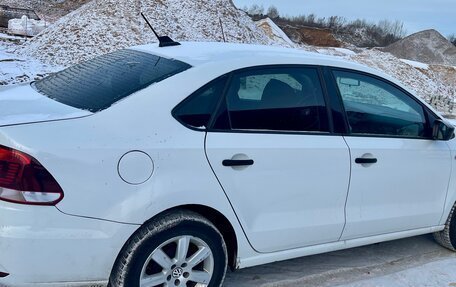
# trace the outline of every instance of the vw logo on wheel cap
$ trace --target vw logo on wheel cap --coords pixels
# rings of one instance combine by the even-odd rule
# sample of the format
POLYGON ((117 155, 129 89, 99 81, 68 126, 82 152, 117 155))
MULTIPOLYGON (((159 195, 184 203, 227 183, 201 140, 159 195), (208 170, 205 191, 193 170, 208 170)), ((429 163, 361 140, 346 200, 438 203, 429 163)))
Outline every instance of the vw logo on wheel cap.
POLYGON ((182 276, 183 274, 183 269, 179 267, 175 268, 172 272, 172 275, 174 278, 178 278, 182 276))

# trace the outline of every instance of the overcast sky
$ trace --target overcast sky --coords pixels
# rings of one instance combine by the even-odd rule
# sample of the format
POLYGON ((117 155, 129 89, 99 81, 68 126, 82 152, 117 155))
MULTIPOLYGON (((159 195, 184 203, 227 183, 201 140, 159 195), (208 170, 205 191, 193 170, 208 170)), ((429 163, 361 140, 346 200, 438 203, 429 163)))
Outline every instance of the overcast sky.
POLYGON ((337 16, 342 16, 351 19, 361 18, 375 22, 385 19, 403 21, 409 34, 419 31, 432 28, 437 30, 445 36, 452 34, 456 34, 456 0, 386 0, 380 1, 358 0, 256 0, 233 0, 236 5, 241 8, 247 5, 257 4, 262 5, 267 9, 271 4, 278 8, 281 15, 286 15, 309 14, 313 13, 320 17, 337 16))

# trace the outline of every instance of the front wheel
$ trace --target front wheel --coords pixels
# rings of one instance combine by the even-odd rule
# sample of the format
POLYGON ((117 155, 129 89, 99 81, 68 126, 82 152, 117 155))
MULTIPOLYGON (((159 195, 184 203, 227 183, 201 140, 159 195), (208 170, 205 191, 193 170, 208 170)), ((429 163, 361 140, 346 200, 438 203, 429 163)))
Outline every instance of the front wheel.
POLYGON ((227 266, 227 252, 225 243, 221 234, 212 223, 200 215, 189 211, 178 211, 166 214, 142 226, 128 241, 121 252, 113 269, 110 280, 111 287, 168 287, 175 286, 198 287, 218 287, 222 285, 227 266))
POLYGON ((456 204, 455 204, 452 209, 447 220, 445 225, 445 229, 439 232, 434 233, 434 237, 437 242, 444 247, 453 251, 456 251, 456 204))

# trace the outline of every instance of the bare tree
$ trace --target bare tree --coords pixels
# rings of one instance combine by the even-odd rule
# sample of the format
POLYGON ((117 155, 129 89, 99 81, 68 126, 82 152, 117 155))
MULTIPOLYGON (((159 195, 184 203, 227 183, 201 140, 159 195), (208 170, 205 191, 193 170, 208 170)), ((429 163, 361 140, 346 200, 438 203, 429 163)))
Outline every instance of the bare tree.
POLYGON ((264 7, 263 5, 253 4, 248 10, 248 14, 253 15, 263 15, 264 13, 264 7))
POLYGON ((328 26, 329 28, 337 30, 341 28, 345 25, 347 20, 343 17, 337 16, 330 16, 328 20, 328 26))
POLYGON ((448 40, 454 45, 456 46, 456 34, 453 34, 448 36, 448 40))
POLYGON ((404 23, 398 20, 393 21, 387 20, 381 20, 383 21, 379 21, 378 26, 382 32, 384 36, 390 35, 396 38, 403 38, 407 33, 407 32, 404 27, 404 23))
POLYGON ((280 15, 278 9, 273 5, 271 5, 267 10, 267 11, 266 15, 272 19, 278 18, 280 15))
POLYGON ((337 34, 344 35, 364 35, 368 36, 360 40, 362 42, 357 42, 358 45, 364 47, 387 46, 401 39, 407 35, 407 32, 402 21, 397 20, 393 21, 389 20, 384 20, 377 23, 371 22, 364 19, 357 19, 349 21, 346 18, 338 16, 332 16, 327 18, 323 17, 318 17, 314 14, 307 15, 299 15, 290 17, 282 15, 281 20, 290 22, 292 25, 294 24, 320 28, 328 28, 337 34))

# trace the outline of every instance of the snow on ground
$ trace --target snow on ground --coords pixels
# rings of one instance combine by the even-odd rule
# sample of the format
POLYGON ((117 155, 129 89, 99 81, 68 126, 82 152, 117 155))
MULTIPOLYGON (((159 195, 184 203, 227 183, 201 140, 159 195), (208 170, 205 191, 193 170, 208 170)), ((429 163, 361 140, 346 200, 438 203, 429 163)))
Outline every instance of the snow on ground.
POLYGON ((324 47, 320 47, 315 50, 318 52, 318 53, 327 55, 341 57, 347 59, 349 59, 348 56, 352 56, 356 55, 356 52, 353 51, 345 48, 340 48, 324 47))
POLYGON ((456 254, 436 244, 431 235, 417 237, 382 243, 351 249, 300 258, 236 271, 227 275, 225 287, 301 287, 308 286, 331 287, 412 287, 456 286, 456 254))
POLYGON ((317 51, 322 54, 330 55, 344 58, 345 59, 355 61, 381 71, 395 78, 441 112, 445 114, 452 114, 456 112, 454 108, 454 100, 456 97, 456 70, 448 66, 439 66, 429 65, 414 61, 399 59, 392 54, 375 49, 357 49, 354 51, 348 49, 334 48, 318 48, 317 51))
POLYGON ((352 56, 356 55, 357 54, 353 51, 345 48, 334 48, 335 50, 339 52, 347 55, 352 56))
POLYGON ((428 263, 427 264, 410 269, 387 275, 371 280, 364 280, 354 283, 341 285, 337 287, 399 287, 422 286, 456 286, 455 258, 440 261, 428 263))
MULTIPOLYGON (((350 59, 377 69, 382 71, 391 76, 397 79, 407 87, 412 90, 420 97, 432 105, 442 113, 452 114, 454 109, 454 99, 456 96, 456 84, 449 85, 443 80, 439 74, 430 69, 429 70, 417 68, 400 60, 391 54, 374 49, 370 50, 367 49, 362 52, 348 58, 350 59)), ((456 73, 452 75, 456 78, 456 73)))
POLYGON ((405 59, 401 59, 399 60, 411 66, 416 68, 428 70, 429 69, 429 65, 424 63, 419 62, 405 59))
MULTIPOLYGON (((19 36, 10 35, 8 34, 0 33, 0 41, 5 41, 18 42, 22 42, 24 38, 19 36)), ((7 44, 5 43, 4 45, 6 46, 7 44)))
POLYGON ((273 42, 279 45, 286 47, 297 47, 298 45, 291 40, 270 18, 266 18, 258 21, 256 21, 256 25, 264 31, 273 42))
POLYGON ((53 73, 63 68, 59 66, 52 66, 44 64, 37 60, 29 57, 19 56, 14 52, 15 44, 0 41, 0 86, 5 85, 23 83, 39 79, 50 73, 53 73))

